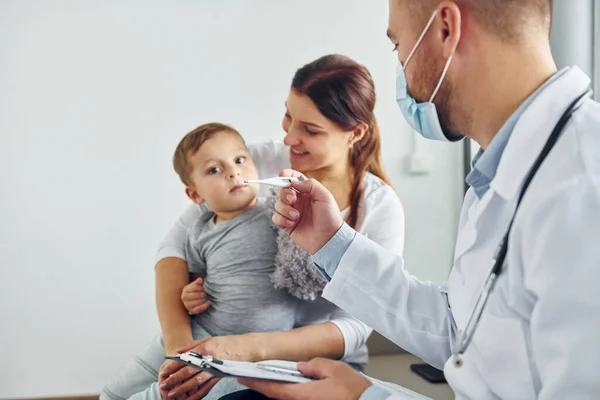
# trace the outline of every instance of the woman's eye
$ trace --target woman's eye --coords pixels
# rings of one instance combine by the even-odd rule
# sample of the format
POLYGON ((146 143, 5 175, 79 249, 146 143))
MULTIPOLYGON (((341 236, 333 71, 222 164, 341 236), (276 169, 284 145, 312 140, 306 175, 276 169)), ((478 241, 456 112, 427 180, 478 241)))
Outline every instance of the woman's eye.
POLYGON ((316 135, 319 133, 314 131, 313 131, 309 129, 307 128, 309 127, 305 127, 306 132, 310 134, 311 135, 316 135))
POLYGON ((395 44, 392 51, 393 52, 397 51, 398 47, 398 46, 399 45, 395 44))
POLYGON ((246 157, 238 157, 237 159, 236 157, 236 162, 237 164, 241 164, 245 162, 246 161, 246 157))
POLYGON ((212 168, 208 170, 208 174, 210 174, 210 175, 219 173, 222 170, 218 167, 213 167, 215 168, 212 168))

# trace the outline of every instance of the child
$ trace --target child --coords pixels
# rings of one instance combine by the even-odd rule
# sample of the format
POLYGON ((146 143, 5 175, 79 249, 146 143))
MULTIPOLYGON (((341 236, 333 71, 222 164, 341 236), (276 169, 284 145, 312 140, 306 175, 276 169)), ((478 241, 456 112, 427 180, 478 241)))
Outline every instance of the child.
POLYGON ((193 318, 212 336, 264 331, 275 331, 292 328, 294 319, 289 295, 285 292, 274 289, 269 276, 274 270, 274 261, 277 251, 276 241, 277 233, 271 224, 271 213, 258 201, 256 185, 243 184, 244 180, 259 179, 254 164, 239 133, 221 124, 209 124, 199 128, 182 140, 175 157, 176 170, 186 186, 186 192, 192 201, 198 204, 205 203, 212 212, 204 213, 188 232, 188 239, 186 243, 186 258, 190 272, 204 279, 204 286, 211 308, 193 318))
MULTIPOLYGON (((269 277, 274 272, 274 261, 277 251, 277 232, 271 223, 271 213, 257 196, 258 191, 255 185, 244 184, 244 180, 258 179, 257 172, 240 133, 225 125, 212 123, 198 127, 183 138, 176 149, 174 157, 174 167, 186 187, 186 194, 196 204, 208 207, 211 212, 202 213, 201 217, 189 228, 186 243, 186 259, 192 279, 202 277, 210 307, 205 311, 192 317, 191 325, 192 335, 195 340, 215 336, 291 329, 294 324, 295 300, 284 290, 276 290, 269 277)), ((148 349, 133 360, 104 388, 101 399, 119 400, 132 397, 142 399, 161 398, 156 384, 159 369, 164 361, 165 352, 162 341, 159 337, 148 349)))

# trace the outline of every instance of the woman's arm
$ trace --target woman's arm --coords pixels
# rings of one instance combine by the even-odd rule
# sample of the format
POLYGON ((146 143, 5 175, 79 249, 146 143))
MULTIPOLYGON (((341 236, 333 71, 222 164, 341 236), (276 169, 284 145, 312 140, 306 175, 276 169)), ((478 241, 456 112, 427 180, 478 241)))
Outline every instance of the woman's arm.
MULTIPOLYGON (((205 355, 210 355, 217 359, 247 361, 253 362, 271 359, 298 361, 309 360, 318 357, 340 358, 344 351, 343 338, 340 330, 332 322, 298 328, 289 331, 266 333, 252 333, 240 335, 219 336, 196 341, 193 345, 180 348, 178 352, 192 351, 205 355)), ((159 374, 159 385, 164 397, 167 393, 170 398, 191 394, 196 398, 203 398, 215 383, 208 372, 202 372, 198 374, 198 370, 180 363, 164 363, 159 374)))
POLYGON ((185 260, 185 245, 187 228, 200 216, 200 208, 194 204, 187 209, 175 223, 159 247, 155 271, 156 285, 156 299, 157 311, 167 354, 175 354, 177 349, 188 344, 192 339, 189 314, 183 305, 181 298, 182 289, 189 283, 188 269, 185 260))
POLYGON ((258 360, 278 359, 296 361, 304 361, 312 359, 316 357, 324 357, 338 359, 344 355, 344 338, 341 331, 338 326, 331 322, 301 327, 286 331, 277 332, 253 333, 247 335, 249 341, 257 351, 258 360))
MULTIPOLYGON (((332 319, 328 322, 305 326, 286 331, 251 333, 246 334, 214 337, 197 342, 194 351, 219 358, 247 361, 260 361, 270 359, 278 359, 294 361, 304 361, 319 357, 338 359, 351 354, 363 345, 371 332, 370 328, 360 321, 337 308, 332 314, 332 319)), ((179 351, 188 348, 184 346, 179 351)))
POLYGON ((157 263, 155 272, 156 280, 156 300, 157 310, 165 346, 166 355, 172 355, 176 354, 176 350, 192 341, 192 336, 190 324, 190 317, 181 300, 181 294, 183 287, 189 283, 189 278, 186 261, 176 257, 169 257, 161 260, 157 263))
MULTIPOLYGON (((366 343, 373 330, 372 328, 340 308, 332 304, 335 309, 332 314, 330 322, 336 325, 342 333, 344 344, 344 353, 342 359, 343 361, 355 363, 361 363, 366 362, 368 355, 357 353, 366 343)), ((361 351, 366 352, 366 347, 361 351)))

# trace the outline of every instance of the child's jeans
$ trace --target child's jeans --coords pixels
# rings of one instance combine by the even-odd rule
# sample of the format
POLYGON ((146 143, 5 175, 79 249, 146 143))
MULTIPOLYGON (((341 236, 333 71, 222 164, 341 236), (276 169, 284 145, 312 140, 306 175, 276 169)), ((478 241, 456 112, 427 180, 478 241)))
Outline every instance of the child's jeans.
MULTIPOLYGON (((138 400, 163 400, 158 385, 158 373, 159 369, 165 361, 165 351, 162 336, 158 334, 149 346, 130 361, 123 367, 112 378, 104 388, 100 396, 100 400, 123 400, 127 399, 138 400)), ((227 394, 246 389, 235 380, 229 378, 220 380, 204 399, 210 400, 218 399, 227 394)), ((205 330, 191 319, 192 335, 195 341, 211 337, 205 330)))

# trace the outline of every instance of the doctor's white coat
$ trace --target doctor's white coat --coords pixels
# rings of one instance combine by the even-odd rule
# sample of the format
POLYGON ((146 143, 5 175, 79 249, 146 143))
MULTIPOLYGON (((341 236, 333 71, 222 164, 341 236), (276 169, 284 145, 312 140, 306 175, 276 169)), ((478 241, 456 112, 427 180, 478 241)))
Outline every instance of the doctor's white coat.
POLYGON ((489 300, 472 342, 463 357, 463 367, 455 367, 449 358, 456 332, 464 328, 491 267, 493 254, 508 228, 524 179, 559 119, 571 103, 589 87, 589 79, 579 68, 573 67, 542 91, 520 118, 503 153, 496 175, 487 192, 480 201, 470 189, 466 196, 461 214, 453 266, 448 282, 441 287, 421 281, 405 272, 402 259, 358 234, 344 255, 323 296, 369 325, 405 349, 444 371, 458 399, 600 399, 600 167, 600 104, 588 99, 573 115, 562 135, 533 180, 519 208, 509 241, 509 248, 505 267, 489 300))

